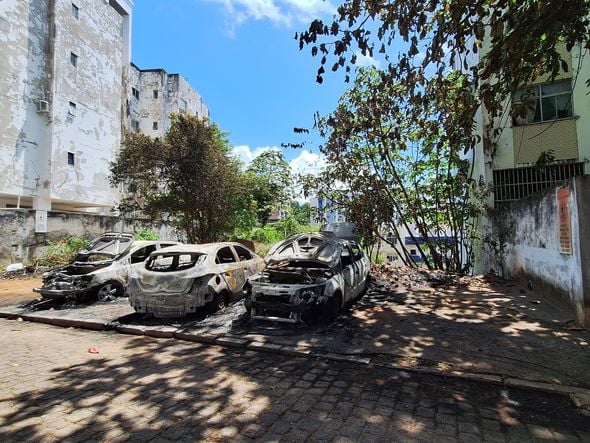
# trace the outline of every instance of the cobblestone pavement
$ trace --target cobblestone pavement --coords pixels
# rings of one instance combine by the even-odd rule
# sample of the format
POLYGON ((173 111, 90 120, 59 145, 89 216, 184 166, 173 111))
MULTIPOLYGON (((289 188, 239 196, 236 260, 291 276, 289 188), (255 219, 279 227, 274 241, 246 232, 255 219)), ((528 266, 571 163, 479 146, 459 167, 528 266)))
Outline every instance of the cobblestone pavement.
POLYGON ((293 357, 162 339, 58 328, 34 323, 0 320, 0 437, 1 441, 217 441, 442 441, 590 441, 590 419, 578 413, 565 397, 502 388, 491 385, 354 365, 293 357))

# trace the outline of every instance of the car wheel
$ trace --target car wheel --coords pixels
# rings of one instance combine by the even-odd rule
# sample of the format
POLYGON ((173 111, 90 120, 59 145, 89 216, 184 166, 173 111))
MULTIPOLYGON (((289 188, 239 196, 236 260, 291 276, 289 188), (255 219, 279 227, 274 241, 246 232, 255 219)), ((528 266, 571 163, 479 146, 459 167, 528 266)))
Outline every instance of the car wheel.
POLYGON ((220 292, 222 293, 218 293, 214 294, 212 302, 210 304, 210 309, 211 313, 219 311, 226 308, 228 305, 228 298, 229 298, 225 292, 220 292))
POLYGON ((340 315, 342 307, 342 298, 340 294, 335 294, 334 297, 329 298, 327 302, 325 303, 324 308, 324 317, 330 322, 336 319, 340 315))
POLYGON ((123 286, 119 282, 115 281, 109 281, 100 286, 97 291, 98 299, 103 300, 115 297, 119 297, 123 295, 123 286))

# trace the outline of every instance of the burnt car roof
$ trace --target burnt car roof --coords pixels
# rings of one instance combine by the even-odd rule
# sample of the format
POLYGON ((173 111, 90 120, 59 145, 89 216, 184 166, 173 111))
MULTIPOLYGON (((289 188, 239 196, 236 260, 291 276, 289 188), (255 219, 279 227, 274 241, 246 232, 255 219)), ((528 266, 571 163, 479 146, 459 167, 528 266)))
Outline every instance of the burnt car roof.
POLYGON ((245 247, 244 245, 239 243, 233 242, 219 242, 217 243, 193 244, 179 244, 160 249, 160 250, 152 252, 150 255, 159 255, 167 253, 171 254, 178 253, 192 253, 209 254, 217 251, 219 248, 227 246, 236 246, 245 247))
POLYGON ((265 258, 266 264, 277 264, 286 261, 317 261, 328 265, 332 267, 338 264, 343 244, 333 232, 312 232, 308 233, 297 234, 286 239, 272 247, 265 258))

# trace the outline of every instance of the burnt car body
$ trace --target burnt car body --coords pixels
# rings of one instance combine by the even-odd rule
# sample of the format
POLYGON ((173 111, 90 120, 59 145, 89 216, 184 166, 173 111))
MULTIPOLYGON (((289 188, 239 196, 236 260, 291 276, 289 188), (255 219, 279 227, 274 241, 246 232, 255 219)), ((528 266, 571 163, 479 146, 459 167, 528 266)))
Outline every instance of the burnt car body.
POLYGON ((120 296, 124 294, 129 274, 134 267, 140 266, 150 253, 163 247, 171 246, 178 243, 171 241, 135 241, 132 234, 118 233, 106 233, 92 241, 89 245, 77 254, 72 263, 52 270, 44 274, 42 288, 33 288, 34 292, 41 294, 44 299, 60 299, 65 298, 77 301, 83 299, 88 295, 97 295, 100 299, 109 296, 120 296))
POLYGON ((136 270, 130 280, 128 286, 129 300, 132 307, 139 313, 150 313, 159 318, 172 317, 179 317, 195 312, 198 308, 206 306, 212 311, 223 309, 227 304, 242 299, 249 286, 248 281, 249 277, 260 272, 264 266, 264 260, 253 252, 241 244, 233 242, 193 245, 182 245, 164 249, 151 254, 143 267, 136 270))
POLYGON ((245 303, 253 320, 265 320, 289 323, 299 323, 318 315, 326 319, 333 319, 339 314, 342 308, 364 293, 368 286, 370 266, 369 261, 356 242, 338 238, 333 232, 316 232, 294 235, 274 246, 265 258, 266 266, 263 272, 251 279, 251 291, 245 303))

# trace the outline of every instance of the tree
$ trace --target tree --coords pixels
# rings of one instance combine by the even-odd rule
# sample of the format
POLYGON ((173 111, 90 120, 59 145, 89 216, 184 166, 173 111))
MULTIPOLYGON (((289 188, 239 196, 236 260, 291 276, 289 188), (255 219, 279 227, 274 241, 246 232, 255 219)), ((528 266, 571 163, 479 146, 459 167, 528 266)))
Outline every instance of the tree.
MULTIPOLYGON (((449 71, 461 66, 467 73, 466 86, 476 92, 477 100, 485 105, 491 119, 501 116, 505 111, 503 104, 505 98, 515 92, 518 87, 548 73, 554 76, 562 69, 570 69, 561 58, 559 49, 562 43, 569 50, 579 43, 586 49, 590 49, 590 0, 468 0, 392 0, 384 2, 373 0, 344 0, 331 24, 315 19, 306 31, 296 35, 301 49, 306 45, 311 45, 311 55, 321 57, 316 81, 322 83, 329 57, 333 59, 332 70, 345 69, 347 82, 358 53, 371 56, 381 53, 388 65, 382 74, 385 82, 399 85, 415 107, 428 106, 437 90, 424 91, 426 79, 442 84, 449 71), (485 39, 488 43, 484 56, 476 64, 469 64, 476 54, 481 54, 485 39), (403 49, 399 52, 394 42, 401 44, 403 49)), ((473 126, 473 113, 469 109, 465 115, 457 115, 456 121, 467 130, 473 126)), ((476 140, 473 136, 464 149, 472 148, 476 140)))
POLYGON ((272 211, 277 211, 287 209, 292 196, 293 181, 289 165, 286 161, 282 152, 274 150, 269 150, 263 152, 254 159, 247 168, 246 172, 251 175, 251 179, 253 184, 253 197, 257 203, 258 217, 259 222, 264 225, 272 211))
MULTIPOLYGON (((398 227, 402 226, 412 235, 414 226, 419 234, 414 238, 418 250, 428 267, 458 271, 462 270, 465 262, 469 262, 469 222, 480 208, 469 199, 469 191, 475 184, 469 177, 469 163, 461 154, 471 135, 457 124, 457 119, 477 107, 465 85, 465 75, 459 72, 450 72, 441 83, 439 79, 425 82, 423 91, 434 99, 426 107, 416 108, 402 85, 388 83, 379 70, 360 70, 354 86, 345 93, 334 112, 318 122, 319 133, 328 139, 321 149, 329 165, 316 182, 317 192, 328 197, 337 205, 344 208, 347 218, 358 225, 367 248, 372 245, 383 227, 400 238, 398 227), (337 190, 333 183, 339 183, 337 190)), ((408 264, 414 264, 412 258, 402 250, 397 251, 408 264)))
POLYGON ((296 221, 300 225, 309 225, 311 220, 311 212, 310 203, 306 202, 302 204, 296 201, 292 201, 290 210, 291 214, 296 221))
POLYGON ((124 184, 136 191, 123 199, 119 207, 124 213, 138 208, 148 216, 159 219, 166 219, 176 225, 190 243, 216 241, 232 230, 240 204, 244 203, 245 183, 239 171, 239 164, 230 154, 228 141, 216 124, 183 113, 172 115, 170 128, 162 140, 137 133, 126 134, 122 147, 115 162, 111 166, 111 184, 116 185, 124 184))

